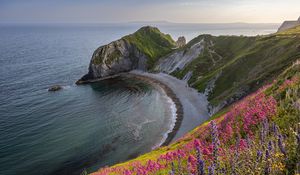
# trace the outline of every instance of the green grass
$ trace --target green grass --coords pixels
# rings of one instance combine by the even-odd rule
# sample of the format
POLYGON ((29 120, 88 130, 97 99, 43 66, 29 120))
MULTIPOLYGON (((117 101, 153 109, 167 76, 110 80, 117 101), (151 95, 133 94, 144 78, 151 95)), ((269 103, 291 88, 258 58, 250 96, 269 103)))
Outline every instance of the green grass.
MULTIPOLYGON (((163 56, 171 52, 176 46, 175 47, 175 42, 171 37, 170 35, 165 34, 161 33, 158 28, 148 26, 144 27, 143 27, 134 33, 126 36, 121 39, 136 48, 143 54, 145 54, 148 58, 147 65, 148 69, 151 69, 158 59, 163 56)), ((106 57, 108 57, 106 64, 110 64, 115 61, 119 61, 116 59, 119 59, 122 54, 119 50, 117 50, 106 57)), ((100 55, 104 55, 100 53, 98 57, 97 55, 93 60, 93 64, 102 64, 104 58, 100 55)), ((114 42, 110 44, 113 44, 116 48, 118 43, 119 42, 114 42)), ((107 47, 107 45, 103 46, 101 47, 107 47)), ((95 51, 98 52, 100 51, 95 51)), ((132 54, 134 53, 129 53, 132 54)))
POLYGON ((148 56, 148 60, 147 65, 148 63, 148 68, 151 69, 158 59, 159 58, 171 52, 175 46, 175 43, 171 36, 166 34, 161 33, 158 28, 146 26, 140 29, 136 32, 130 35, 123 37, 123 39, 137 47, 139 51, 140 51, 148 56))
POLYGON ((286 30, 276 33, 277 36, 282 36, 291 35, 295 36, 296 35, 300 35, 300 25, 298 26, 297 26, 291 29, 286 30))
POLYGON ((300 58, 300 39, 298 35, 300 32, 300 27, 297 27, 290 30, 271 35, 251 37, 239 36, 221 36, 201 35, 188 43, 187 47, 203 39, 205 42, 205 49, 197 58, 187 65, 185 66, 183 70, 173 72, 172 75, 181 78, 189 71, 193 71, 193 75, 189 81, 190 85, 202 92, 205 90, 207 84, 218 75, 219 76, 215 83, 215 87, 209 97, 208 99, 212 105, 217 105, 226 100, 233 99, 238 99, 247 93, 255 91, 265 83, 270 81, 279 74, 287 67, 293 63, 296 59, 300 58))

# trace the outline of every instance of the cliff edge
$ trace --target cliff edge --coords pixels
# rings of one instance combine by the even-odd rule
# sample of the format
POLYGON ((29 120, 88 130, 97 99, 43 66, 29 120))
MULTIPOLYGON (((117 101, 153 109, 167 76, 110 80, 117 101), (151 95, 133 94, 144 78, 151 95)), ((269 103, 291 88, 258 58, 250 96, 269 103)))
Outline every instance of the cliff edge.
POLYGON ((176 47, 176 43, 171 37, 171 36, 160 32, 158 28, 147 26, 143 27, 134 33, 126 36, 116 41, 114 41, 106 45, 100 47, 94 52, 90 62, 89 69, 88 73, 75 83, 80 84, 88 82, 91 80, 102 78, 114 75, 123 72, 127 72, 132 70, 137 69, 145 71, 151 69, 158 59, 158 58, 163 56, 169 53, 176 47))
POLYGON ((281 32, 285 30, 293 28, 299 25, 300 25, 300 16, 297 21, 284 21, 280 27, 279 26, 278 32, 281 32))

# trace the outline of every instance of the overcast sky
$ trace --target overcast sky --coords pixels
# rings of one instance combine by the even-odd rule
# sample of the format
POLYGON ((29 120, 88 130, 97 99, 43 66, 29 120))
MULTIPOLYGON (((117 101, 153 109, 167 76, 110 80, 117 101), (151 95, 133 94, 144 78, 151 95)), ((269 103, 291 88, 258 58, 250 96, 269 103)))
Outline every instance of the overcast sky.
POLYGON ((64 22, 79 23, 83 22, 90 23, 113 22, 148 21, 163 21, 193 23, 225 23, 238 22, 261 23, 279 23, 287 19, 292 20, 297 19, 300 15, 300 0, 146 0, 59 0, 0 0, 0 22, 64 22))

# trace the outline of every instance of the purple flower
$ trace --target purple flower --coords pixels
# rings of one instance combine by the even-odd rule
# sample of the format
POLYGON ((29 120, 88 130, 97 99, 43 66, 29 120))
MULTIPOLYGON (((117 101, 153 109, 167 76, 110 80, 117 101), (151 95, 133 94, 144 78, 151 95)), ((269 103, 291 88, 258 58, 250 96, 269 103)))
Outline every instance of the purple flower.
POLYGON ((226 169, 224 168, 223 167, 220 171, 221 174, 226 174, 226 169))
POLYGON ((220 142, 218 138, 218 131, 217 126, 215 122, 216 121, 212 121, 210 122, 211 128, 212 143, 213 147, 213 164, 217 166, 218 168, 218 148, 220 144, 220 142))
POLYGON ((264 171, 265 171, 264 174, 266 175, 270 174, 270 170, 269 161, 268 159, 270 158, 270 154, 268 148, 266 151, 266 158, 265 156, 266 160, 266 165, 264 171))
POLYGON ((269 131, 269 124, 267 119, 266 118, 263 122, 263 129, 265 133, 265 135, 268 135, 269 131))
POLYGON ((278 134, 278 127, 273 121, 272 125, 272 129, 275 136, 279 135, 278 134))
POLYGON ((199 147, 196 148, 197 156, 197 164, 198 174, 200 175, 204 175, 204 162, 205 161, 201 160, 201 151, 199 147))
POLYGON ((214 166, 209 166, 208 169, 208 175, 214 175, 214 166))
POLYGON ((175 173, 175 167, 173 161, 171 164, 171 168, 170 175, 174 175, 175 173))
POLYGON ((271 153, 273 149, 272 142, 273 141, 269 141, 268 146, 269 153, 270 151, 271 153))
POLYGON ((282 135, 278 135, 278 146, 281 152, 285 155, 286 155, 286 151, 283 144, 282 139, 282 135))
POLYGON ((262 153, 259 149, 257 152, 257 163, 261 161, 262 155, 262 153))
POLYGON ((181 173, 181 157, 182 156, 178 155, 178 172, 181 173))
POLYGON ((270 157, 270 154, 268 149, 267 151, 266 149, 265 158, 267 162, 270 157))

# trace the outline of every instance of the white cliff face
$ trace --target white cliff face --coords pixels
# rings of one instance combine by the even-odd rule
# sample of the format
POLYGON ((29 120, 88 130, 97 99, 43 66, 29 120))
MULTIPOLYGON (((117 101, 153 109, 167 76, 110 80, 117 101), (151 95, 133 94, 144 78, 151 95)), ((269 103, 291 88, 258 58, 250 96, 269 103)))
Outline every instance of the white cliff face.
POLYGON ((180 70, 182 69, 189 63, 199 56, 199 54, 201 54, 204 48, 204 40, 201 40, 201 41, 193 45, 189 48, 184 50, 179 50, 172 53, 167 56, 161 58, 158 64, 155 69, 161 71, 161 72, 170 73, 178 69, 180 70))
POLYGON ((89 68, 88 78, 99 78, 108 76, 116 74, 122 72, 126 72, 135 69, 142 70, 146 70, 146 66, 147 57, 136 48, 136 47, 122 39, 98 48, 95 52, 92 57, 89 68))
POLYGON ((279 27, 278 32, 279 32, 292 28, 297 26, 300 25, 300 16, 297 21, 284 21, 282 25, 279 27))

